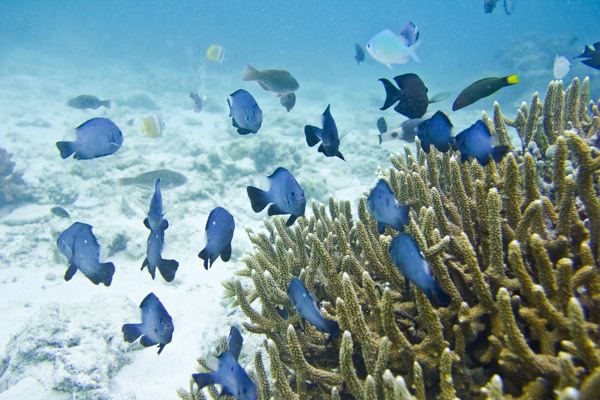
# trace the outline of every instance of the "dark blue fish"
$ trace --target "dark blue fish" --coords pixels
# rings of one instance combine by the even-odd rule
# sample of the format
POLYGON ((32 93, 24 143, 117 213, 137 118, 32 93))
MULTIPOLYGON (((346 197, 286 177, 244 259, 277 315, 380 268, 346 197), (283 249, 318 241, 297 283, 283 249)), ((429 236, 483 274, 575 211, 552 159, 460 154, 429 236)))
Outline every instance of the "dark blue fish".
POLYGON ((156 230, 152 229, 147 241, 147 256, 143 262, 141 269, 142 271, 146 266, 153 280, 154 279, 156 269, 157 267, 161 275, 167 282, 171 282, 174 278, 179 265, 179 263, 175 260, 167 259, 163 259, 161 255, 164 244, 164 230, 156 230))
POLYGON ((269 191, 267 192, 252 186, 247 186, 247 192, 250 199, 253 211, 257 213, 263 210, 269 203, 273 203, 268 210, 268 215, 292 214, 286 222, 286 226, 291 226, 297 218, 304 215, 306 205, 306 201, 304 195, 304 191, 290 172, 284 168, 280 167, 269 177, 271 184, 269 191))
POLYGON ((226 262, 230 259, 232 250, 231 243, 233 237, 235 226, 234 218, 227 210, 221 207, 216 207, 209 214, 205 229, 207 238, 207 242, 205 247, 197 256, 204 260, 204 266, 207 270, 219 256, 226 262))
POLYGON ((74 159, 91 159, 109 155, 114 153, 120 148, 123 141, 123 136, 120 130, 111 120, 104 118, 93 118, 76 127, 76 133, 77 137, 75 141, 62 141, 55 143, 60 152, 61 157, 64 159, 74 153, 74 159))
POLYGON ((399 206, 393 193, 385 180, 381 179, 377 183, 371 192, 367 200, 370 209, 377 222, 377 227, 380 234, 384 232, 386 224, 398 231, 404 231, 404 226, 410 223, 409 213, 410 209, 409 205, 399 206))
POLYGON ((144 299, 140 305, 142 312, 142 323, 138 324, 124 324, 122 328, 122 332, 124 336, 124 340, 129 343, 133 342, 141 336, 140 344, 145 347, 158 345, 158 354, 160 354, 166 345, 171 342, 174 329, 172 319, 160 301, 154 293, 150 293, 144 299))
POLYGON ((336 156, 344 160, 343 156, 339 150, 339 146, 340 142, 336 125, 334 120, 330 112, 330 107, 329 104, 323 114, 322 120, 323 122, 323 129, 314 126, 306 125, 305 128, 305 134, 307 143, 309 147, 312 147, 322 140, 322 143, 318 149, 318 151, 323 153, 325 156, 330 157, 336 156))
POLYGON ((410 234, 404 233, 399 233, 392 241, 389 247, 389 250, 392 261, 397 267, 400 273, 405 277, 408 291, 408 280, 414 283, 428 298, 432 302, 434 293, 440 305, 445 307, 450 304, 451 299, 434 280, 431 275, 429 265, 422 255, 416 243, 410 234))
POLYGON ((365 60, 365 55, 364 51, 360 45, 361 44, 356 43, 355 46, 355 51, 356 53, 354 57, 357 62, 358 65, 365 60))
POLYGON ((240 89, 228 96, 227 101, 230 108, 230 117, 232 117, 232 123, 234 127, 236 127, 239 134, 244 135, 251 133, 257 133, 261 126, 262 122, 262 112, 252 95, 248 92, 242 89, 240 89))
POLYGON ((434 145, 440 152, 446 152, 450 149, 450 145, 452 142, 451 131, 453 126, 447 115, 440 111, 437 111, 431 118, 423 121, 417 126, 416 131, 421 141, 421 148, 428 154, 430 150, 430 145, 434 145))
POLYGON ((416 25, 410 21, 407 21, 403 26, 401 30, 400 35, 406 39, 406 46, 409 47, 415 44, 419 37, 419 33, 418 29, 416 25))
POLYGON ((233 396, 239 400, 253 400, 257 399, 256 386, 249 377, 246 372, 239 364, 231 352, 227 351, 222 353, 216 357, 218 361, 218 368, 216 373, 206 373, 192 374, 192 377, 200 389, 213 384, 218 384, 222 386, 221 395, 228 395, 233 396))
POLYGON ((160 178, 155 181, 155 191, 152 197, 149 209, 147 218, 145 218, 143 222, 146 227, 151 230, 157 230, 163 231, 168 228, 168 221, 165 219, 163 219, 163 208, 162 197, 160 187, 160 178))
POLYGON ((427 94, 428 90, 424 83, 419 76, 413 73, 408 73, 394 77, 394 81, 398 84, 398 89, 388 80, 384 78, 378 79, 383 83, 386 93, 386 98, 384 104, 379 110, 385 110, 398 102, 394 109, 397 112, 409 118, 421 118, 426 112, 430 102, 427 94))
POLYGON ((115 269, 114 264, 110 262, 104 263, 99 263, 99 251, 100 247, 92 231, 92 226, 79 222, 75 222, 61 234, 57 240, 57 245, 62 254, 66 256, 69 263, 69 267, 64 276, 65 281, 69 281, 77 271, 78 269, 91 281, 97 285, 101 282, 106 286, 110 286, 115 269))
POLYGON ((487 165, 493 158, 496 163, 501 161, 504 156, 508 153, 509 147, 505 145, 501 146, 492 147, 493 139, 488 127, 479 119, 475 124, 461 132, 454 138, 453 148, 461 152, 461 162, 467 161, 469 157, 474 157, 483 166, 487 165))
POLYGON ((230 329, 230 333, 228 339, 228 348, 230 353, 232 353, 233 357, 237 360, 241 351, 243 343, 243 339, 238 329, 233 326, 230 329))
POLYGON ((339 326, 337 321, 325 319, 317 307, 311 296, 308 292, 303 282, 297 278, 292 278, 287 290, 288 297, 292 305, 301 316, 303 318, 317 328, 321 332, 326 332, 330 335, 326 341, 339 337, 339 326))

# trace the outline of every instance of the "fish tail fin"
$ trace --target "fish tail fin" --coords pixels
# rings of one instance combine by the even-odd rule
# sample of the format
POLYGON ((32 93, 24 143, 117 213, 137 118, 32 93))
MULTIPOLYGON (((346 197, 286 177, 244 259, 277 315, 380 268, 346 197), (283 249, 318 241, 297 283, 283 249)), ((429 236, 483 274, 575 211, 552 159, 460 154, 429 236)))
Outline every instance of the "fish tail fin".
POLYGON ((198 386, 199 390, 209 385, 211 385, 217 383, 214 374, 202 373, 198 374, 192 374, 192 377, 198 386))
POLYGON ((416 51, 420 46, 422 44, 422 40, 418 40, 416 43, 411 46, 410 47, 410 54, 411 58, 417 62, 421 63, 422 61, 416 51))
POLYGON ((63 159, 67 158, 68 157, 76 151, 73 147, 73 142, 65 141, 61 141, 56 143, 56 145, 59 151, 62 158, 63 159))
POLYGON ((506 145, 501 145, 503 146, 497 146, 492 148, 491 155, 495 162, 499 163, 508 152, 510 148, 506 145))
POLYGON ((118 185, 121 186, 133 185, 134 183, 134 179, 132 178, 118 178, 117 181, 118 185))
POLYGON ((386 98, 384 104, 379 110, 385 110, 389 108, 398 101, 400 97, 401 91, 397 88, 388 80, 384 78, 379 79, 382 83, 386 92, 386 98))
POLYGON ((108 287, 111 284, 113 275, 115 271, 115 267, 113 263, 111 262, 106 262, 108 263, 103 263, 99 264, 99 271, 98 275, 103 284, 108 287))
POLYGON ((103 100, 105 101, 101 101, 101 105, 108 109, 112 108, 111 107, 111 100, 103 100))
POLYGON ((207 271, 210 268, 216 259, 218 257, 214 255, 207 249, 207 245, 198 255, 198 257, 204 260, 204 267, 207 271))
POLYGON ((252 186, 247 186, 247 192, 250 199, 253 211, 257 213, 261 211, 266 207, 269 202, 268 196, 268 192, 262 190, 252 186))
POLYGON ((143 324, 124 324, 122 327, 122 331, 124 339, 126 342, 131 343, 138 339, 142 334, 141 328, 143 324))
POLYGON ((323 130, 314 126, 306 125, 304 131, 305 129, 305 133, 306 141, 309 147, 312 147, 321 141, 323 130))
POLYGON ((438 301, 438 302, 441 306, 446 307, 451 303, 451 299, 449 295, 444 292, 440 286, 436 283, 434 283, 433 292, 438 301))
POLYGON ((165 280, 166 282, 170 282, 174 279, 176 271, 177 271, 179 264, 176 260, 166 259, 160 259, 158 266, 159 271, 161 275, 165 280))
POLYGON ((258 70, 251 66, 252 65, 247 64, 243 74, 242 80, 245 81, 250 81, 257 80, 258 77, 260 73, 258 70))
POLYGON ((340 329, 339 330, 339 325, 337 321, 328 319, 324 319, 324 324, 325 330, 329 333, 331 338, 335 338, 339 337, 340 329))
POLYGON ((339 151, 334 155, 336 156, 344 161, 345 161, 345 159, 340 151, 339 151))
POLYGON ((516 84, 520 82, 517 74, 513 74, 515 75, 508 76, 506 77, 506 81, 508 85, 516 84))

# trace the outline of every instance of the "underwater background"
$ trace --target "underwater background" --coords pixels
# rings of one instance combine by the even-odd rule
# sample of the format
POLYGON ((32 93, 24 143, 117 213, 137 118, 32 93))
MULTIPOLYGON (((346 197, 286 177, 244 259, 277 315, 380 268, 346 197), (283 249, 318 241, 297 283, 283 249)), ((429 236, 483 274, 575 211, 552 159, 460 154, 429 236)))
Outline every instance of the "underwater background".
MULTIPOLYGON (((496 100, 507 118, 514 119, 518 108, 537 91, 542 101, 553 75, 555 55, 568 57, 572 65, 563 82, 589 77, 589 100, 600 99, 600 72, 574 58, 599 39, 600 1, 514 0, 514 11, 508 16, 500 0, 492 14, 484 14, 483 1, 59 1, 0 1, 0 188, 0 309, 3 316, 0 326, 0 399, 27 398, 62 399, 122 399, 177 398, 177 388, 188 388, 199 357, 208 357, 233 325, 239 327, 245 340, 239 364, 255 370, 254 355, 257 348, 266 353, 263 335, 253 335, 241 324, 249 320, 221 285, 246 266, 244 256, 258 247, 245 231, 264 232, 267 212, 253 213, 246 191, 248 185, 266 188, 266 179, 278 166, 290 170, 306 193, 306 218, 314 217, 312 202, 328 204, 330 197, 350 202, 354 216, 361 201, 382 175, 389 179, 390 153, 418 152, 415 144, 396 140, 378 143, 376 121, 383 116, 391 128, 407 119, 391 109, 380 111, 386 96, 379 79, 411 72, 420 75, 431 95, 448 91, 451 97, 428 107, 445 112, 451 118, 455 135, 481 118, 483 109, 491 117, 496 100), (164 257, 179 260, 177 275, 170 284, 139 270, 146 254, 147 231, 143 223, 153 190, 117 184, 119 179, 158 169, 176 170, 188 179, 183 185, 162 192, 169 228, 165 233, 164 257), (68 282, 62 278, 69 264, 56 245, 57 236, 76 220, 92 225, 100 246, 100 260, 114 262, 116 270, 111 287, 95 286, 79 272, 68 282), (124 134, 123 146, 115 154, 92 160, 61 159, 55 143, 73 137, 73 129, 93 117, 111 118, 124 134), (122 324, 140 320, 139 304, 150 291, 157 295, 174 320, 173 340, 158 357, 155 349, 123 342, 122 324), (364 64, 355 62, 355 42, 363 46, 383 28, 398 32, 406 21, 412 21, 420 31, 419 63, 413 60, 389 68, 366 55, 364 64), (207 272, 197 254, 205 244, 205 224, 210 211, 218 206, 228 209, 235 218, 232 259, 226 263, 219 259, 207 272), (240 80, 247 63, 259 69, 285 69, 299 81, 296 106, 288 113, 275 96, 254 83, 240 80), (241 88, 251 92, 263 111, 263 126, 256 135, 239 136, 231 122, 226 96, 241 88), (342 138, 340 148, 346 161, 327 157, 306 145, 304 125, 321 125, 321 114, 329 104, 342 138), (487 76, 501 77, 516 74, 521 81, 454 113, 450 103, 467 85, 487 76), (81 110, 67 106, 66 102, 82 93, 112 100, 112 107, 81 110), (154 139, 142 132, 143 119, 154 112, 164 121, 164 133, 154 139), (223 63, 213 63, 205 54, 210 45, 221 45, 226 54, 223 63), (197 92, 203 98, 203 111, 194 113, 190 92, 197 92), (69 212, 70 218, 60 217, 49 210, 58 206, 69 212)), ((518 131, 511 126, 507 129, 515 147, 520 148, 518 131)))

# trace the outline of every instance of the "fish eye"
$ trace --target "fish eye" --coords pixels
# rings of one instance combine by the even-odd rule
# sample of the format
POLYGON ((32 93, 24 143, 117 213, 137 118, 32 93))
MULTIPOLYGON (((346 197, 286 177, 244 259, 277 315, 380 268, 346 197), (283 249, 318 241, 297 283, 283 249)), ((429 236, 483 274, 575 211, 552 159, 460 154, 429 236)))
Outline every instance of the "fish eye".
POLYGON ((398 134, 397 132, 393 132, 391 136, 394 138, 395 138, 399 135, 398 134))
POLYGON ((295 197, 295 192, 291 192, 291 196, 294 197, 295 197))
POLYGON ((372 47, 371 46, 371 44, 369 43, 365 46, 368 48, 372 47))

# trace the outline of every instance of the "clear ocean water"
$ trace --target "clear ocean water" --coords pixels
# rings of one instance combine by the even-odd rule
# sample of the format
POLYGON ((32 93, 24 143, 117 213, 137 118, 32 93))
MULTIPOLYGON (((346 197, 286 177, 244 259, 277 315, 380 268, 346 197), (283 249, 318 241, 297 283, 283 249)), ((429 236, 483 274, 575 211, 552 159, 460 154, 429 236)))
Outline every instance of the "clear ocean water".
MULTIPOLYGON (((385 115, 391 128, 406 119, 392 110, 379 111, 386 95, 379 80, 410 72, 420 75, 432 94, 449 91, 450 97, 439 104, 459 130, 468 127, 497 101, 510 119, 523 101, 529 102, 535 90, 543 97, 552 76, 556 54, 570 58, 573 67, 563 81, 570 82, 574 76, 591 78, 591 98, 600 99, 600 72, 573 58, 600 38, 600 0, 516 0, 512 15, 505 13, 501 0, 492 14, 484 14, 483 0, 305 1, 176 1, 0 0, 0 147, 10 152, 27 185, 28 197, 20 203, 0 205, 0 312, 4 317, 0 327, 0 400, 15 398, 76 398, 109 399, 175 398, 177 387, 187 387, 198 357, 211 351, 230 326, 245 319, 221 304, 222 282, 243 266, 242 256, 253 249, 243 228, 262 229, 264 214, 257 215, 251 211, 244 188, 281 165, 293 170, 307 194, 309 212, 311 200, 326 202, 330 194, 354 202, 374 184, 377 167, 389 168, 389 153, 401 151, 404 146, 393 141, 378 145, 375 121, 385 115), (189 177, 188 184, 163 194, 170 222, 164 254, 181 262, 176 281, 171 286, 138 270, 145 255, 147 231, 141 224, 152 192, 119 187, 114 179, 160 168, 173 168, 189 177), (56 236, 76 219, 91 223, 103 249, 114 243, 117 250, 101 252, 101 259, 114 261, 118 269, 112 287, 95 286, 79 273, 68 283, 62 279, 68 263, 56 250, 56 236), (125 143, 116 155, 88 162, 61 160, 55 146, 72 128, 97 115, 111 118, 123 129, 125 143), (130 348, 121 341, 120 325, 135 318, 139 303, 150 291, 156 292, 174 318, 176 331, 173 342, 157 359, 155 349, 130 348), (368 40, 386 27, 398 33, 407 20, 417 25, 423 42, 418 51, 422 63, 412 61, 389 69, 367 55, 359 66, 354 59, 356 42, 364 48, 368 40), (237 219, 231 262, 220 261, 207 273, 197 257, 208 212, 217 205, 227 206, 237 219), (240 81, 247 63, 259 69, 286 69, 300 82, 296 107, 287 114, 277 99, 254 83, 240 81), (314 149, 308 149, 302 132, 305 124, 316 124, 329 103, 341 133, 348 133, 340 148, 348 162, 325 158, 314 149), (232 129, 225 97, 241 87, 251 90, 264 112, 263 128, 259 134, 241 137, 232 129), (521 82, 452 114, 451 103, 464 87, 483 77, 518 74, 521 82), (38 355, 18 351, 41 335, 48 335, 39 348, 51 344, 54 331, 85 344, 89 329, 115 339, 107 351, 96 343, 80 347, 81 354, 71 359, 58 349, 38 355), (65 102, 82 93, 113 99, 112 110, 81 111, 66 107, 65 102), (166 123, 165 137, 153 141, 140 132, 141 119, 157 109, 166 123), (62 370, 84 370, 97 360, 108 369, 93 377, 97 390, 82 377, 73 378, 62 370), (206 59, 206 49, 214 43, 225 48, 225 61, 219 65, 206 59), (204 111, 195 115, 189 95, 192 90, 205 97, 204 111), (69 210, 73 220, 62 220, 48 212, 56 204, 69 210), (64 320, 71 321, 68 329, 47 322, 64 320), (29 382, 20 393, 19 381, 29 382), (37 382, 33 395, 27 391, 37 382)), ((262 340, 245 334, 247 364, 262 340)))

